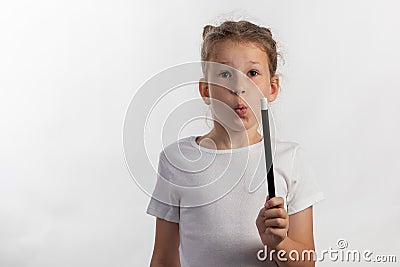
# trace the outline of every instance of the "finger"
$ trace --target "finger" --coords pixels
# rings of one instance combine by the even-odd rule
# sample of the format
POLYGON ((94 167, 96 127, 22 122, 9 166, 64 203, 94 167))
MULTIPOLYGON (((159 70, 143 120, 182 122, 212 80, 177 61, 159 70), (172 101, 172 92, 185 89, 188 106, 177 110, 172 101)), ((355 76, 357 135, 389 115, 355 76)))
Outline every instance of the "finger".
POLYGON ((257 225, 259 222, 263 224, 263 222, 265 219, 265 212, 266 210, 264 206, 263 208, 261 208, 258 214, 256 220, 257 225))
POLYGON ((260 209, 258 216, 259 217, 265 217, 265 214, 266 210, 265 205, 264 207, 260 209))
POLYGON ((264 216, 265 208, 261 208, 263 209, 260 209, 259 213, 256 219, 256 225, 260 233, 265 231, 266 226, 265 226, 264 222, 265 218, 264 216))
POLYGON ((279 206, 283 207, 284 203, 284 199, 281 197, 274 197, 270 199, 266 202, 266 208, 277 207, 281 207, 279 206))
POLYGON ((279 228, 267 227, 264 232, 265 234, 270 235, 280 236, 284 237, 288 234, 287 233, 286 229, 279 228))
POLYGON ((266 219, 277 218, 281 218, 285 219, 289 216, 284 208, 269 208, 271 209, 266 209, 263 215, 266 219))
POLYGON ((267 228, 263 222, 262 220, 260 223, 259 221, 256 225, 259 233, 261 233, 265 232, 266 228, 267 228))
POLYGON ((266 202, 265 206, 267 209, 273 207, 285 208, 284 207, 284 199, 281 197, 274 197, 270 199, 266 202))
POLYGON ((272 219, 268 219, 264 221, 265 228, 266 227, 285 228, 287 227, 287 220, 282 218, 274 218, 272 219))

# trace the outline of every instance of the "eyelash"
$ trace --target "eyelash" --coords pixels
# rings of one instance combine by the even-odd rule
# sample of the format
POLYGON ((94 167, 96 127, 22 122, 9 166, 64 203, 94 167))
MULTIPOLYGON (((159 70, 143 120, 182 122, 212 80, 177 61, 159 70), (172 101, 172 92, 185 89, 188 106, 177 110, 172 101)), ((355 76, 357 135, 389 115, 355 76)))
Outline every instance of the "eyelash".
MULTIPOLYGON (((227 71, 223 71, 219 74, 218 75, 220 78, 221 76, 221 75, 225 74, 229 74, 229 77, 233 76, 227 71)), ((225 78, 227 77, 222 77, 225 78)))
MULTIPOLYGON (((227 71, 225 71, 221 72, 218 76, 221 76, 223 74, 229 74, 229 77, 233 76, 227 71)), ((252 76, 254 77, 257 76, 261 74, 257 71, 255 70, 250 70, 249 73, 252 72, 254 72, 258 75, 253 75, 255 76, 251 75, 252 76)))
POLYGON ((257 76, 261 74, 257 71, 255 70, 251 70, 248 72, 254 72, 258 75, 255 76, 257 76))

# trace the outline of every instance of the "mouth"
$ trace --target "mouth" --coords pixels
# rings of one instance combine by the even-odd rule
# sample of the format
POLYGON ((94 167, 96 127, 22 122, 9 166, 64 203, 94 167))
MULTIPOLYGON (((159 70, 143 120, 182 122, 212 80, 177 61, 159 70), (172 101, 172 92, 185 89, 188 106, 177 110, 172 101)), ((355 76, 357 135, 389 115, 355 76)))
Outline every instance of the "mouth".
POLYGON ((245 115, 247 111, 247 107, 245 105, 241 104, 239 105, 234 109, 236 113, 240 116, 244 116, 245 115))

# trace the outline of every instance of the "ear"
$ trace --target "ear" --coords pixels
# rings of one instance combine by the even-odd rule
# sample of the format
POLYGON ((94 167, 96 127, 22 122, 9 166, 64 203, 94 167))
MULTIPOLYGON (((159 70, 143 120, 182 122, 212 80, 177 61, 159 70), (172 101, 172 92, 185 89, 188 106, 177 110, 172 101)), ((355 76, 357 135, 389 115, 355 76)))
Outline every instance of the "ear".
POLYGON ((208 85, 207 81, 203 78, 202 77, 199 81, 199 92, 203 99, 206 105, 210 105, 209 85, 208 85))
POLYGON ((269 102, 272 102, 277 98, 280 86, 280 83, 279 76, 275 75, 270 79, 270 91, 267 98, 269 102))

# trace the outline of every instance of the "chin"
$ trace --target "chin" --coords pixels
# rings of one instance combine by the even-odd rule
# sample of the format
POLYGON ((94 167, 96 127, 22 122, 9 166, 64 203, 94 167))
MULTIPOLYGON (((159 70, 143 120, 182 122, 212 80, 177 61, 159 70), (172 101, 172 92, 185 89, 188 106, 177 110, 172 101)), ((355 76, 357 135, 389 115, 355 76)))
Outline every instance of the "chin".
POLYGON ((244 132, 249 130, 253 128, 257 128, 257 124, 256 122, 248 121, 248 118, 244 118, 240 117, 240 121, 239 119, 236 119, 235 121, 228 125, 225 125, 225 128, 226 127, 232 131, 237 132, 244 132))

